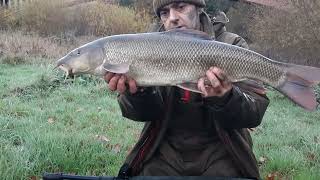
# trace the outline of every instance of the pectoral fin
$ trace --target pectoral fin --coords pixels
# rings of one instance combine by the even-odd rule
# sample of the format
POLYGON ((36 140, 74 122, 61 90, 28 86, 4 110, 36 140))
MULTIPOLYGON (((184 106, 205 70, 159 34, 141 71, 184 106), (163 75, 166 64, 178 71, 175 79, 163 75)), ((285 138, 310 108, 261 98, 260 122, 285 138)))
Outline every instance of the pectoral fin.
POLYGON ((258 94, 265 95, 267 91, 267 90, 262 84, 257 82, 253 80, 245 80, 241 81, 232 83, 236 86, 240 87, 240 88, 248 91, 252 91, 258 94))
POLYGON ((115 64, 104 63, 106 64, 103 64, 103 67, 106 71, 118 74, 124 74, 128 72, 129 70, 129 66, 131 66, 127 63, 115 64))
POLYGON ((187 83, 177 84, 176 86, 182 89, 197 93, 203 94, 198 88, 197 83, 189 82, 185 82, 187 83))

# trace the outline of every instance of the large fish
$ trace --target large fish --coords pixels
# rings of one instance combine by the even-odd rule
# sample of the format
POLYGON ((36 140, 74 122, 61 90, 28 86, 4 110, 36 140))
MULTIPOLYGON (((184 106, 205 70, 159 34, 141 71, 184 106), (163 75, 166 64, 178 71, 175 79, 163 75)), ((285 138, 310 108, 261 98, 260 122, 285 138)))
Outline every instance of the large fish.
POLYGON ((212 40, 208 35, 200 31, 188 30, 170 30, 172 31, 150 33, 132 34, 128 34, 105 37, 89 43, 73 50, 64 57, 57 61, 57 66, 63 70, 68 74, 91 74, 102 76, 107 72, 126 74, 134 78, 139 86, 176 86, 196 92, 198 92, 196 84, 199 78, 205 76, 205 72, 212 66, 217 66, 224 70, 232 82, 238 82, 248 80, 260 81, 273 87, 307 110, 315 110, 317 106, 315 94, 312 88, 320 82, 320 69, 313 67, 282 63, 270 59, 250 50, 212 40))

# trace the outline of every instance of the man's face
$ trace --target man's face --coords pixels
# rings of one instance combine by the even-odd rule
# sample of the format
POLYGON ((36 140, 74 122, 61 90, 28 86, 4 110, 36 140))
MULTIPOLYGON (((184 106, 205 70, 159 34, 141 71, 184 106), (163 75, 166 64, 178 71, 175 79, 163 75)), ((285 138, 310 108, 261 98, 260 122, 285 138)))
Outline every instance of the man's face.
POLYGON ((199 8, 192 4, 182 2, 178 3, 172 3, 160 9, 160 15, 161 21, 164 25, 165 30, 175 29, 176 28, 189 29, 200 30, 200 29, 199 8))

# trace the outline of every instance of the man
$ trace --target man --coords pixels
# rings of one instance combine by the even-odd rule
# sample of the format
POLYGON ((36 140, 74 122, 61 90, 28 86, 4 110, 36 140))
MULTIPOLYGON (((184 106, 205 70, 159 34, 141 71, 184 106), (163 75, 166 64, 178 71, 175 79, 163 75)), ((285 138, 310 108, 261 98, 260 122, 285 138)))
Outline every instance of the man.
MULTIPOLYGON (((206 76, 199 79, 198 88, 206 95, 201 95, 173 87, 155 87, 145 88, 137 87, 135 80, 120 74, 107 73, 105 78, 111 90, 119 92, 118 100, 123 116, 133 120, 146 122, 139 141, 127 158, 125 163, 120 170, 119 176, 208 176, 241 177, 259 178, 259 173, 255 157, 252 151, 252 142, 247 128, 255 127, 259 125, 269 102, 266 96, 242 89, 232 84, 224 72, 217 67, 212 67, 206 71, 206 76)), ((212 24, 209 18, 202 8, 206 6, 204 0, 154 0, 154 9, 162 24, 160 31, 178 28, 200 30, 214 36, 212 24)))

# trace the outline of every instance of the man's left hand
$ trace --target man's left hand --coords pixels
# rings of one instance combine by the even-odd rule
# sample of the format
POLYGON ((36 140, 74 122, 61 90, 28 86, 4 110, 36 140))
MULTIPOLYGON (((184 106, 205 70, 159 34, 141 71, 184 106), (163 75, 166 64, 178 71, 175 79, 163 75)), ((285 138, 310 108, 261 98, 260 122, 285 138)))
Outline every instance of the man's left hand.
POLYGON ((199 79, 198 84, 198 88, 204 95, 204 97, 214 97, 212 96, 220 97, 224 96, 227 93, 232 90, 232 84, 228 78, 224 71, 219 68, 215 67, 211 67, 206 73, 206 76, 202 78, 199 79))

